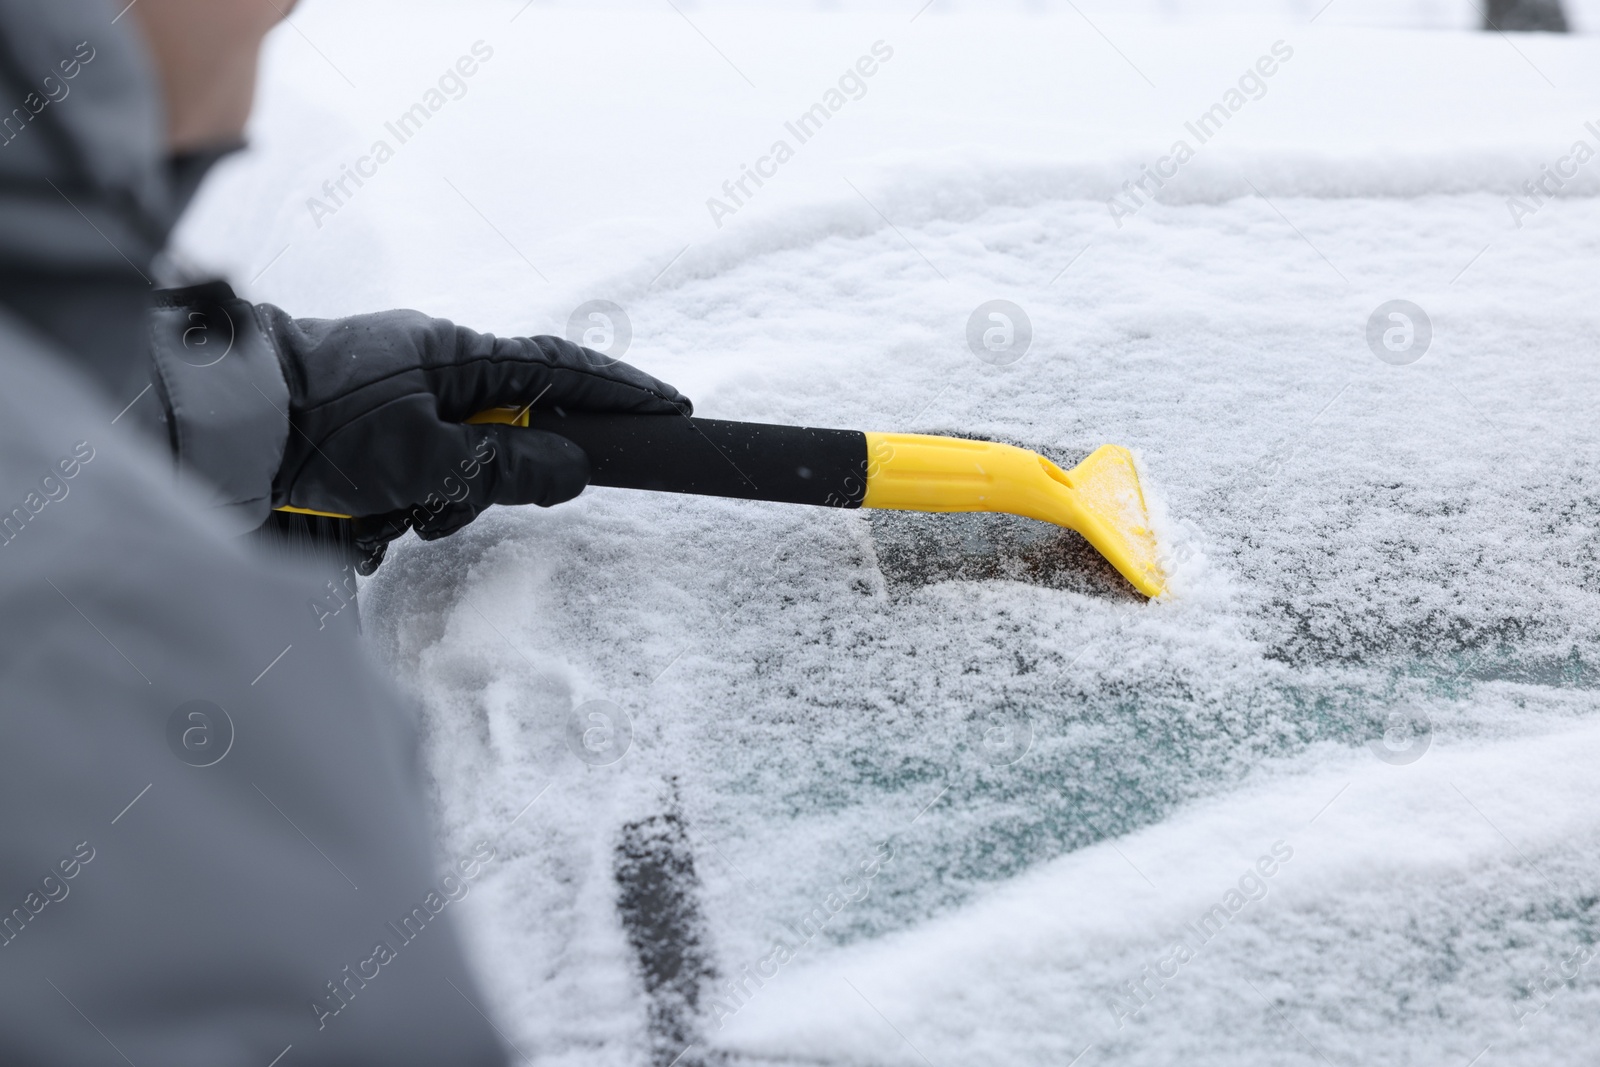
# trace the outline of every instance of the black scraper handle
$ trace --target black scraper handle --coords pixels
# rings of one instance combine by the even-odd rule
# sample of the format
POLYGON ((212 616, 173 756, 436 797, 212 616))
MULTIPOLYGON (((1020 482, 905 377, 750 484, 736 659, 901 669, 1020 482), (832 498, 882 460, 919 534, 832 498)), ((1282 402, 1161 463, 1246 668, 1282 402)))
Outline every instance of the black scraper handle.
POLYGON ((865 493, 867 477, 867 442, 863 432, 706 419, 676 415, 586 414, 542 410, 527 413, 528 427, 564 436, 585 451, 591 463, 591 485, 847 508, 859 507, 865 493))

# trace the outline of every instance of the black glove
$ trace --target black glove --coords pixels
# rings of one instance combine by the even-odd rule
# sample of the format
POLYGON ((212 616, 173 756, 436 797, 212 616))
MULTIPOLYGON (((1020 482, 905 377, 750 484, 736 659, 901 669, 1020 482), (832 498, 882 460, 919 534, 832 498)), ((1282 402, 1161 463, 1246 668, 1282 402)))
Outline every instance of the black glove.
POLYGON ((464 425, 467 418, 488 408, 529 406, 577 411, 689 415, 693 405, 674 388, 630 366, 555 337, 501 339, 403 310, 336 320, 297 320, 266 304, 256 312, 272 338, 288 382, 290 431, 272 493, 273 504, 357 516, 354 534, 370 574, 388 542, 412 528, 428 540, 455 532, 492 504, 557 504, 578 495, 587 483, 590 466, 582 450, 558 435, 501 425, 464 425))
POLYGON ((151 311, 152 374, 182 478, 253 528, 266 520, 269 508, 288 506, 359 517, 338 538, 353 537, 371 573, 388 543, 411 528, 430 540, 457 531, 493 503, 553 505, 577 495, 588 481, 588 461, 581 449, 557 435, 505 426, 462 424, 477 412, 498 406, 688 416, 693 405, 676 390, 634 368, 558 338, 499 339, 405 310, 335 320, 296 320, 270 305, 251 306, 222 282, 158 293, 151 311))

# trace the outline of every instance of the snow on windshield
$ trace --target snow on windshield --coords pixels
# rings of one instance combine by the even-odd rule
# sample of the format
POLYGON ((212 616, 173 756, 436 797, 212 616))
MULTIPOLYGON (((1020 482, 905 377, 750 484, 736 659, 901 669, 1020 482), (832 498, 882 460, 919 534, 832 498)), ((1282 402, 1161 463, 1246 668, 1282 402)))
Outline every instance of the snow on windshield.
MULTIPOLYGON (((456 112, 333 218, 309 219, 299 203, 419 87, 335 48, 362 94, 290 88, 291 76, 329 79, 318 58, 282 40, 270 75, 288 96, 262 123, 259 154, 219 180, 291 204, 244 221, 201 212, 187 240, 205 252, 204 221, 254 243, 259 296, 317 315, 406 303, 500 332, 564 332, 569 309, 597 297, 626 307, 634 361, 686 390, 703 416, 992 438, 1034 449, 1067 468, 1107 441, 1133 448, 1172 579, 1169 596, 1147 603, 1074 534, 1011 517, 837 511, 593 489, 558 510, 498 509, 447 542, 403 542, 362 595, 375 646, 420 700, 444 844, 497 840, 504 859, 461 910, 499 1020, 535 1062, 659 1063, 691 1045, 760 1062, 988 1064, 1434 1062, 1582 1063, 1600 988, 1585 966, 1595 936, 1594 695, 1600 578, 1594 340, 1595 173, 1519 221, 1506 197, 1583 137, 1596 79, 1591 43, 1310 26, 1293 10, 1260 25, 1100 20, 1120 56, 1072 10, 812 15, 693 10, 726 65, 670 11, 613 15, 482 3, 467 30, 417 8, 411 28, 362 27, 412 56, 449 58, 482 36, 498 50, 456 112), (718 228, 704 203, 878 39, 894 47, 867 92, 718 228), (1151 203, 1124 189, 1280 39, 1294 56, 1151 203), (1025 308, 1033 341, 1018 361, 998 366, 968 348, 968 314, 995 297, 1025 308), (273 148, 314 125, 327 151, 311 165, 273 148), (610 77, 582 76, 595 39, 607 41, 610 77)), ((337 42, 362 20, 335 4, 303 14, 306 34, 337 42)))

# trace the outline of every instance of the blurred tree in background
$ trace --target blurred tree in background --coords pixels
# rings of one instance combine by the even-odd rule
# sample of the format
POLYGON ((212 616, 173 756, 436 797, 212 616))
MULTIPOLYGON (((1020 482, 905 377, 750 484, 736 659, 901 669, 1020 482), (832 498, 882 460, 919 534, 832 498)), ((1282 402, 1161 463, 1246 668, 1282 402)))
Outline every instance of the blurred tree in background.
POLYGON ((1567 32, 1569 28, 1567 19, 1560 0, 1488 0, 1484 15, 1485 29, 1527 32, 1567 32))

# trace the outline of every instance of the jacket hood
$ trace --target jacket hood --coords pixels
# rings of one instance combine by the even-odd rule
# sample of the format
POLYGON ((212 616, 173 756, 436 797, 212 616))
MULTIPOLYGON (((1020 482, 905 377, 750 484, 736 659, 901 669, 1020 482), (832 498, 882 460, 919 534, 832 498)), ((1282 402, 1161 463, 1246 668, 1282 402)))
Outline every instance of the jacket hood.
POLYGON ((182 206, 167 164, 164 145, 164 116, 155 74, 138 31, 119 0, 0 0, 0 255, 0 270, 74 274, 133 268, 146 276, 182 206))

